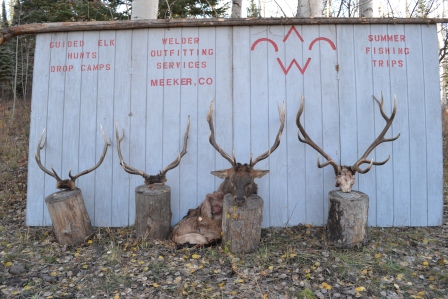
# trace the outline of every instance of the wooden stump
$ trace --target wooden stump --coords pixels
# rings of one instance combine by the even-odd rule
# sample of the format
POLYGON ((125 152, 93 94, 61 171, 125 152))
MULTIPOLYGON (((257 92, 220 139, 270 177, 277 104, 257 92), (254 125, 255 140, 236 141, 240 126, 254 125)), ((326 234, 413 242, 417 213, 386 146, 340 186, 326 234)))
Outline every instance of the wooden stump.
POLYGON ((168 238, 170 233, 171 221, 172 214, 170 205, 171 195, 171 190, 169 186, 165 185, 142 185, 135 188, 136 213, 135 224, 136 234, 138 238, 147 239, 156 239, 163 240, 168 238))
POLYGON ((369 197, 365 194, 358 191, 354 191, 347 193, 342 192, 338 190, 329 191, 329 211, 327 225, 327 235, 330 242, 337 247, 346 248, 350 248, 356 245, 365 244, 367 243, 368 215, 369 197))
POLYGON ((45 200, 52 222, 53 228, 57 239, 60 244, 67 245, 79 245, 90 235, 94 232, 88 213, 85 206, 81 190, 77 188, 74 190, 65 190, 54 193, 46 197, 45 200))
POLYGON ((226 194, 223 201, 223 214, 222 227, 223 233, 222 242, 222 246, 229 249, 231 253, 248 253, 254 250, 260 242, 261 234, 262 215, 263 207, 263 199, 255 194, 248 197, 244 206, 238 207, 234 205, 232 195, 230 194, 226 194))

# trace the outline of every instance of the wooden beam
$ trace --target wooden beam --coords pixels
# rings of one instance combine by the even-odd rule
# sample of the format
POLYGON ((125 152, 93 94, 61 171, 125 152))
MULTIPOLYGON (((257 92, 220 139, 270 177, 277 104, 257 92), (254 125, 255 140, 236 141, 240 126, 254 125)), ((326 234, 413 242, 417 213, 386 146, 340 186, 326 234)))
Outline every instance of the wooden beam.
POLYGON ((363 24, 367 25, 372 24, 425 24, 448 23, 448 18, 249 18, 245 19, 237 18, 212 18, 210 19, 171 19, 165 20, 161 19, 153 20, 105 21, 81 22, 40 23, 23 25, 5 28, 0 31, 0 45, 18 35, 42 33, 81 31, 110 30, 138 29, 143 28, 165 28, 188 27, 239 26, 272 25, 289 25, 332 24, 363 24))

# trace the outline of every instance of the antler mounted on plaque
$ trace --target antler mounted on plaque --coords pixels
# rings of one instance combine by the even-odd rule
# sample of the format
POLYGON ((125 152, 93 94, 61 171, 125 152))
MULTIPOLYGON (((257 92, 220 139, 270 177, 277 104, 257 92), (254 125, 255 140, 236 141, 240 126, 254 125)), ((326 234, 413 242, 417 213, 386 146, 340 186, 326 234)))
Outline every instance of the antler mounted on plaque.
POLYGON ((386 125, 380 134, 356 163, 351 166, 341 166, 337 163, 317 145, 313 141, 306 132, 300 122, 300 118, 304 109, 304 97, 302 96, 300 107, 296 117, 296 123, 299 129, 298 140, 309 145, 313 148, 328 161, 322 164, 321 163, 318 155, 317 165, 320 169, 328 165, 332 165, 336 176, 336 187, 340 187, 341 192, 350 192, 355 181, 354 175, 358 172, 363 174, 368 172, 373 165, 383 165, 390 159, 390 154, 386 160, 380 162, 376 162, 372 160, 368 160, 367 157, 373 150, 377 146, 384 142, 388 142, 396 140, 400 135, 400 134, 392 138, 386 138, 384 137, 391 125, 396 115, 397 103, 396 98, 394 98, 394 107, 391 115, 389 118, 385 113, 383 108, 384 100, 383 95, 381 95, 381 102, 373 95, 373 99, 378 103, 382 117, 386 120, 386 125), (361 169, 360 165, 369 163, 369 166, 365 169, 361 169))
POLYGON ((104 140, 104 145, 102 154, 99 160, 96 165, 91 168, 79 173, 72 177, 70 168, 69 175, 70 179, 62 180, 51 165, 51 172, 43 166, 41 162, 40 154, 40 150, 43 149, 46 143, 46 138, 42 145, 42 142, 45 133, 45 129, 44 129, 38 142, 37 149, 35 153, 35 158, 38 165, 44 172, 53 177, 57 180, 56 188, 59 189, 73 190, 77 188, 76 187, 75 180, 81 176, 89 173, 93 171, 99 167, 103 161, 107 151, 108 146, 111 145, 107 142, 107 138, 101 125, 101 130, 104 140))
POLYGON ((122 156, 120 144, 124 137, 124 129, 120 139, 118 131, 118 126, 116 123, 116 132, 117 148, 120 161, 120 165, 122 166, 125 171, 131 174, 140 175, 145 179, 145 185, 159 184, 163 184, 167 181, 166 174, 169 170, 173 169, 179 165, 182 157, 187 153, 187 144, 188 136, 190 125, 190 116, 188 116, 188 120, 187 127, 184 137, 184 142, 183 149, 178 155, 177 159, 171 163, 156 175, 150 175, 131 166, 125 163, 122 156))
POLYGON ((279 145, 285 121, 285 105, 283 102, 283 108, 278 107, 280 122, 280 127, 273 145, 270 149, 253 160, 251 155, 249 164, 245 164, 237 163, 234 152, 231 158, 216 142, 213 121, 213 102, 212 100, 207 118, 210 129, 210 135, 209 139, 210 143, 221 155, 223 157, 231 163, 232 167, 231 168, 211 172, 212 174, 221 178, 225 179, 218 188, 218 191, 224 192, 224 194, 231 193, 233 197, 235 204, 239 206, 244 205, 247 197, 253 194, 257 194, 257 185, 254 181, 254 178, 260 178, 270 172, 267 170, 257 170, 253 168, 257 163, 267 158, 279 145))

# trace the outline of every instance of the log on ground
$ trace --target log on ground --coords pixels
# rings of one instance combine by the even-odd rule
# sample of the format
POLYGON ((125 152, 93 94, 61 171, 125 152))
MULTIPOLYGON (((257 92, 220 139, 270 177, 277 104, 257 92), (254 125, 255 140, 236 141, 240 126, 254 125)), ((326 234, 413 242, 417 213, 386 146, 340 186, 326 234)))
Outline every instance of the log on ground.
POLYGON ((327 225, 327 235, 329 242, 338 247, 345 248, 350 248, 356 245, 362 245, 367 243, 368 216, 369 198, 366 194, 358 191, 354 191, 346 193, 338 190, 329 191, 329 211, 327 225))
POLYGON ((74 190, 65 190, 54 193, 46 197, 45 200, 52 222, 54 232, 59 243, 63 245, 71 245, 75 246, 81 244, 89 236, 94 232, 84 201, 81 190, 77 188, 74 190))
POLYGON ((170 204, 171 196, 171 190, 169 186, 165 185, 159 185, 156 184, 152 185, 143 185, 136 187, 135 192, 136 209, 135 228, 137 237, 144 240, 151 239, 165 240, 169 237, 172 213, 170 204))
POLYGON ((222 246, 233 253, 248 253, 253 251, 259 245, 261 236, 262 215, 263 207, 263 199, 257 195, 253 194, 247 198, 245 205, 239 207, 235 205, 231 194, 226 194, 223 203, 223 222, 222 227, 223 231, 222 246))

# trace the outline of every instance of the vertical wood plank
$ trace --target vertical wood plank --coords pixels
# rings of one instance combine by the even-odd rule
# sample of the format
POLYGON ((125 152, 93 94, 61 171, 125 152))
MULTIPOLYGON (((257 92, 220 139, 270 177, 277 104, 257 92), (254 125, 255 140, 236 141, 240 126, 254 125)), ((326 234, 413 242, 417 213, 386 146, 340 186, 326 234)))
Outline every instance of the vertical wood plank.
MULTIPOLYGON (((50 43, 52 39, 52 34, 40 34, 36 36, 35 61, 39 61, 35 65, 33 73, 33 81, 31 111, 31 119, 29 139, 29 149, 28 178, 27 183, 28 187, 27 192, 26 224, 30 226, 42 225, 44 221, 44 211, 46 208, 44 200, 46 196, 45 191, 45 178, 46 174, 38 167, 34 157, 38 141, 42 132, 47 127, 47 102, 49 95, 49 91, 47 87, 50 74, 50 60, 47 58, 50 57, 50 43)), ((41 161, 43 165, 48 167, 46 161, 45 148, 41 153, 41 161)))
MULTIPOLYGON (((113 87, 115 84, 115 56, 116 48, 111 46, 98 46, 98 59, 98 63, 107 67, 102 71, 98 72, 97 103, 96 120, 96 127, 97 129, 102 125, 111 145, 99 171, 95 171, 95 197, 94 226, 112 226, 112 212, 113 198, 117 195, 113 193, 114 176, 122 170, 113 166, 120 166, 117 161, 117 154, 115 138, 114 115, 114 102, 115 90, 113 87), (110 69, 107 71, 108 65, 110 69)), ((96 43, 99 45, 99 41, 107 41, 116 40, 116 31, 100 31, 96 43)), ((96 137, 96 149, 102 148, 104 139, 96 137)), ((98 161, 101 153, 95 150, 95 160, 98 161)), ((119 127, 123 128, 122 124, 118 123, 119 127)))
MULTIPOLYGON (((321 79, 322 115, 322 145, 325 152, 331 156, 336 161, 340 161, 339 127, 338 86, 338 73, 337 69, 338 61, 337 53, 338 49, 336 43, 336 26, 319 26, 320 37, 330 39, 331 43, 325 40, 318 42, 321 49, 320 64, 321 79), (332 42, 337 49, 333 49, 332 42)), ((335 189, 335 175, 333 167, 328 166, 323 169, 323 203, 324 223, 326 223, 328 215, 328 193, 335 189)), ((316 167, 317 162, 314 162, 316 167)))
MULTIPOLYGON (((392 175, 393 171, 393 158, 383 166, 376 166, 373 174, 376 176, 376 199, 372 204, 372 209, 376 208, 376 222, 381 223, 385 226, 389 226, 393 225, 393 179, 392 175)), ((386 115, 390 115, 393 107, 393 101, 390 96, 391 92, 390 87, 390 65, 392 58, 385 50, 385 54, 373 54, 372 59, 377 61, 377 66, 373 68, 373 93, 379 101, 381 98, 381 92, 384 96, 384 111, 386 115), (381 61, 384 66, 379 66, 381 61)), ((369 156, 369 158, 375 161, 384 161, 390 155, 393 157, 392 147, 392 143, 383 143, 375 148, 369 156)), ((381 115, 378 105, 374 102, 374 124, 375 138, 379 135, 385 126, 386 122, 381 115)), ((388 35, 387 26, 371 26, 371 31, 375 34, 388 35)), ((382 47, 385 49, 395 46, 393 42, 381 41, 373 44, 374 47, 382 47)), ((358 148, 358 158, 362 155, 367 148, 358 148)), ((366 101, 374 101, 369 97, 365 97, 366 101)), ((388 132, 386 136, 391 136, 391 132, 388 132)), ((370 172, 364 175, 372 175, 370 172)))
POLYGON ((439 82, 437 46, 435 42, 437 35, 436 24, 429 26, 421 26, 422 34, 421 44, 423 47, 423 61, 424 91, 426 119, 425 125, 426 129, 427 184, 428 188, 427 196, 428 206, 428 221, 426 225, 441 225, 443 222, 443 162, 442 139, 441 110, 439 98, 439 82))
MULTIPOLYGON (((286 104, 287 108, 286 115, 285 140, 287 148, 287 170, 288 222, 290 225, 297 223, 306 223, 306 206, 307 200, 305 190, 306 190, 305 151, 307 145, 302 143, 298 140, 298 129, 295 122, 297 112, 299 108, 302 95, 304 95, 304 78, 298 67, 292 67, 287 74, 284 72, 286 80, 286 104)), ((302 32, 302 26, 294 25, 296 26, 285 26, 284 39, 286 38, 283 63, 286 68, 295 60, 303 67, 304 57, 303 53, 306 47, 299 37, 293 30, 297 30, 298 33, 302 32), (291 37, 287 37, 289 32, 291 37)), ((281 42, 283 45, 283 38, 281 42)))
MULTIPOLYGON (((130 131, 128 135, 129 139, 129 151, 130 155, 128 163, 135 168, 145 170, 145 147, 146 143, 145 134, 147 122, 146 112, 147 108, 147 103, 146 99, 148 82, 146 67, 148 62, 148 29, 132 30, 131 75, 130 118, 130 131)), ((136 175, 130 175, 129 202, 129 224, 135 223, 135 215, 136 211, 135 200, 135 188, 143 184, 144 180, 142 176, 136 175)))
MULTIPOLYGON (((388 136, 395 136, 400 134, 400 137, 392 143, 392 148, 391 159, 385 166, 393 169, 393 202, 385 203, 382 208, 388 208, 393 205, 393 213, 393 226, 406 226, 411 224, 410 181, 410 153, 409 142, 410 138, 409 123, 408 88, 407 74, 408 70, 408 65, 406 62, 406 54, 391 55, 391 59, 404 63, 400 66, 391 68, 390 77, 390 94, 385 97, 385 101, 388 101, 390 109, 392 109, 395 94, 397 101, 397 111, 395 119, 388 136)), ((398 25, 396 26, 388 26, 388 32, 394 34, 405 35, 405 25, 398 25)), ((401 48, 405 48, 410 45, 406 42, 398 42, 394 47, 401 48)), ((379 218, 377 223, 381 223, 379 218)), ((419 46, 417 44, 411 47, 419 46)))
MULTIPOLYGON (((114 100, 113 104, 114 112, 114 120, 118 125, 119 129, 123 127, 125 136, 121 143, 122 154, 125 161, 130 161, 131 112, 131 92, 130 92, 132 68, 131 61, 131 48, 132 30, 120 30, 116 31, 115 40, 114 83, 114 100)), ((119 226, 130 225, 129 221, 130 201, 129 195, 130 191, 130 183, 131 175, 124 171, 119 162, 118 154, 113 155, 113 178, 112 189, 113 195, 111 203, 112 207, 112 226, 119 226)))
POLYGON ((427 171, 426 159, 422 158, 426 156, 426 132, 424 124, 426 123, 425 112, 424 93, 424 89, 415 87, 424 85, 423 71, 423 62, 421 58, 424 54, 421 48, 414 46, 413 40, 417 41, 421 39, 421 26, 415 25, 408 25, 405 29, 406 38, 410 43, 406 42, 406 46, 409 46, 412 50, 411 56, 406 56, 407 73, 408 81, 409 115, 410 123, 409 122, 410 140, 409 144, 410 148, 410 165, 413 165, 410 169, 411 203, 411 226, 423 226, 427 224, 427 182, 425 178, 427 171))
MULTIPOLYGON (((262 226, 285 226, 290 225, 289 212, 293 209, 289 205, 287 194, 286 177, 287 179, 287 120, 285 117, 285 125, 279 147, 269 157, 267 166, 270 171, 265 180, 260 180, 260 184, 269 188, 269 195, 262 198, 270 198, 264 202, 263 221, 262 226)), ((267 91, 269 100, 267 104, 268 116, 267 130, 268 134, 264 133, 258 137, 267 136, 266 148, 260 149, 264 152, 273 145, 280 126, 280 122, 277 104, 282 108, 283 103, 287 103, 286 94, 286 76, 283 72, 276 58, 278 58, 285 62, 286 43, 282 41, 285 34, 285 26, 273 26, 267 28, 267 37, 275 41, 279 48, 278 52, 275 52, 271 44, 267 44, 267 67, 265 71, 268 75, 268 89, 267 91)), ((260 57, 258 63, 264 60, 260 57)))
MULTIPOLYGON (((79 122, 78 126, 79 130, 79 144, 77 149, 79 157, 78 165, 79 171, 83 171, 92 167, 97 163, 96 157, 97 151, 101 154, 103 146, 96 148, 96 143, 103 140, 101 132, 96 120, 98 88, 98 72, 82 71, 87 66, 94 65, 98 65, 99 58, 98 53, 98 47, 99 31, 83 32, 82 39, 84 43, 83 47, 76 49, 78 57, 75 52, 71 54, 72 59, 79 60, 80 64, 78 66, 81 73, 80 92, 80 101, 79 122), (79 53, 83 53, 84 57, 82 59, 79 53)), ((91 173, 77 179, 76 184, 82 191, 85 205, 92 223, 96 223, 95 216, 95 174, 91 173)), ((105 171, 104 165, 93 172, 105 171)), ((112 132, 105 131, 106 136, 112 137, 112 132)), ((107 155, 112 155, 112 151, 109 147, 107 155)))

